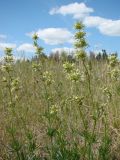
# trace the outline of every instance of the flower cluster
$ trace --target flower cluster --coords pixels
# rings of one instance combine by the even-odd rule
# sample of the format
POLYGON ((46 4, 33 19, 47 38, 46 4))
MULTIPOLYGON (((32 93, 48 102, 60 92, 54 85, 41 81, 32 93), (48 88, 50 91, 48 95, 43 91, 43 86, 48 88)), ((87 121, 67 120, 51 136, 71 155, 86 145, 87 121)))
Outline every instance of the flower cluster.
POLYGON ((118 64, 118 60, 116 55, 110 55, 108 58, 109 63, 110 67, 114 67, 118 64))
POLYGON ((46 71, 43 73, 42 81, 43 80, 47 86, 50 86, 54 81, 52 78, 52 74, 50 72, 46 71))
POLYGON ((52 105, 50 108, 50 114, 53 115, 57 114, 59 110, 59 107, 56 105, 52 105))
POLYGON ((111 72, 111 78, 117 80, 119 78, 120 74, 120 70, 118 68, 114 68, 111 72))
POLYGON ((34 42, 33 41, 36 52, 36 54, 38 57, 42 54, 43 50, 43 48, 39 46, 37 41, 38 41, 39 38, 37 34, 35 33, 32 38, 33 38, 34 42))
POLYGON ((78 82, 80 79, 80 73, 78 69, 75 70, 69 74, 68 73, 68 78, 73 82, 78 82))
POLYGON ((106 87, 107 88, 103 88, 103 93, 107 95, 108 100, 111 99, 112 95, 112 94, 108 88, 106 87))
POLYGON ((80 50, 76 52, 76 58, 78 59, 82 59, 83 61, 86 57, 86 52, 84 50, 80 50))
POLYGON ((63 65, 64 70, 68 73, 71 73, 75 67, 74 63, 67 62, 66 61, 63 65))
POLYGON ((11 91, 12 93, 18 91, 20 88, 20 83, 19 78, 15 78, 17 79, 13 79, 13 81, 11 83, 11 91))
POLYGON ((80 73, 78 69, 76 69, 74 63, 66 62, 63 64, 63 67, 67 74, 67 78, 71 80, 73 82, 78 82, 80 79, 80 73))
POLYGON ((32 68, 35 72, 40 71, 41 71, 41 64, 39 62, 38 64, 33 62, 32 64, 32 68))
POLYGON ((73 101, 77 103, 77 104, 81 106, 83 103, 84 97, 77 96, 73 96, 72 99, 73 101))
POLYGON ((85 36, 86 35, 84 31, 84 25, 81 23, 79 22, 75 24, 75 28, 77 31, 75 34, 75 40, 76 40, 74 45, 75 45, 76 50, 77 48, 76 57, 78 59, 82 59, 83 61, 86 57, 86 54, 85 49, 88 45, 86 41, 85 36))
POLYGON ((5 51, 4 63, 1 68, 3 73, 3 77, 2 81, 7 85, 5 85, 8 90, 10 98, 9 105, 9 106, 13 106, 15 105, 15 101, 18 100, 18 96, 17 93, 20 88, 20 82, 18 77, 14 77, 13 71, 14 69, 14 61, 13 57, 12 50, 11 48, 6 48, 5 51))
POLYGON ((109 74, 113 80, 117 80, 118 79, 120 75, 120 71, 117 64, 118 64, 118 60, 116 55, 111 55, 108 57, 110 72, 109 70, 109 74))
POLYGON ((14 61, 13 58, 12 52, 12 48, 6 48, 5 51, 4 63, 5 64, 1 66, 1 70, 4 72, 7 71, 5 72, 9 72, 13 70, 13 67, 12 66, 14 61))

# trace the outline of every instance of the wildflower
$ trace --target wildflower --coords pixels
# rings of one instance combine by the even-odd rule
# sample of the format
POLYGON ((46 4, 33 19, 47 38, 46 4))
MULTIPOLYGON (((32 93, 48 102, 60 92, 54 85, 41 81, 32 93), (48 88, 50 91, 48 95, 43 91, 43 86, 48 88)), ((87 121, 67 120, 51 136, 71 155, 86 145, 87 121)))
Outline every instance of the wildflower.
POLYGON ((116 79, 119 77, 120 73, 119 69, 113 69, 111 72, 111 78, 116 79))
POLYGON ((12 56, 12 48, 5 48, 5 54, 8 56, 12 56))
POLYGON ((77 51, 76 56, 79 60, 80 59, 84 60, 86 57, 86 52, 83 50, 79 50, 81 51, 77 51))
POLYGON ((17 78, 18 79, 14 79, 11 83, 11 92, 18 91, 19 89, 19 79, 17 78))
POLYGON ((63 66, 66 72, 70 73, 74 68, 74 64, 69 62, 67 62, 63 64, 63 66))
POLYGON ((83 38, 78 41, 76 41, 74 45, 75 45, 75 48, 83 48, 87 46, 88 45, 84 38, 83 38))
POLYGON ((78 82, 80 78, 80 74, 78 70, 77 70, 75 71, 74 71, 69 74, 68 73, 68 77, 71 81, 75 82, 78 82))
POLYGON ((38 46, 37 48, 36 46, 36 53, 37 55, 41 55, 43 50, 43 48, 38 46))
POLYGON ((59 110, 57 105, 52 105, 50 108, 50 113, 51 115, 56 114, 59 110))
POLYGON ((46 84, 47 85, 49 86, 50 85, 54 82, 52 79, 52 74, 49 72, 47 71, 43 73, 43 80, 46 84))
POLYGON ((12 86, 13 86, 17 87, 19 84, 19 78, 17 78, 12 81, 12 86))
POLYGON ((8 55, 4 57, 5 62, 10 63, 11 63, 15 60, 13 60, 13 56, 8 56, 8 55))
POLYGON ((13 69, 11 65, 12 64, 4 64, 6 65, 2 65, 1 69, 4 73, 6 71, 9 72, 13 70, 13 69))
POLYGON ((111 99, 112 95, 109 89, 107 87, 103 89, 103 93, 105 93, 107 95, 108 99, 111 99))
POLYGON ((79 105, 81 106, 83 103, 83 101, 84 97, 77 96, 73 96, 73 101, 74 101, 79 105))
POLYGON ((84 28, 84 25, 82 23, 78 22, 74 25, 74 27, 76 30, 80 30, 84 28))
POLYGON ((39 46, 37 42, 38 38, 39 38, 37 34, 35 33, 32 38, 33 38, 34 42, 33 41, 36 52, 37 57, 38 56, 42 54, 43 48, 39 46))
POLYGON ((35 72, 41 69, 41 64, 32 63, 32 67, 35 72))
POLYGON ((37 34, 35 33, 32 38, 34 40, 38 40, 38 38, 39 38, 37 34))
POLYGON ((110 55, 108 58, 110 66, 113 67, 115 67, 118 62, 117 57, 116 55, 110 55))
POLYGON ((80 39, 84 37, 86 33, 84 32, 77 32, 75 35, 75 39, 80 39))

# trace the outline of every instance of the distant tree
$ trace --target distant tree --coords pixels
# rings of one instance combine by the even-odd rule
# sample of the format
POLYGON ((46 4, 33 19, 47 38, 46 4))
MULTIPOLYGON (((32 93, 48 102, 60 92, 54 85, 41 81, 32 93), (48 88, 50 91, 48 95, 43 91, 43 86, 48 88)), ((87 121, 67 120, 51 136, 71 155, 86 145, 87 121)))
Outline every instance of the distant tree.
POLYGON ((67 60, 68 54, 67 52, 63 50, 60 54, 60 60, 63 62, 67 60))
POLYGON ((57 50, 55 54, 54 52, 54 60, 57 62, 59 62, 60 58, 59 50, 58 52, 57 50))
POLYGON ((60 56, 59 51, 54 52, 50 53, 49 58, 51 60, 55 60, 53 61, 59 62, 60 58, 60 56))
POLYGON ((48 58, 46 54, 44 53, 39 54, 41 55, 36 56, 36 55, 31 59, 32 61, 41 60, 43 61, 48 58))
POLYGON ((103 49, 102 52, 102 58, 103 60, 107 60, 108 56, 108 55, 105 49, 103 49))
POLYGON ((91 51, 90 50, 89 56, 90 60, 95 60, 95 53, 91 51))
POLYGON ((117 52, 110 54, 113 55, 117 57, 118 57, 118 53, 117 52))
POLYGON ((100 52, 96 55, 96 58, 98 61, 101 60, 102 56, 100 52))
POLYGON ((73 54, 72 56, 71 54, 67 56, 67 61, 71 62, 75 62, 75 57, 74 59, 73 54))
POLYGON ((52 60, 54 56, 55 55, 51 52, 48 57, 51 61, 52 60))

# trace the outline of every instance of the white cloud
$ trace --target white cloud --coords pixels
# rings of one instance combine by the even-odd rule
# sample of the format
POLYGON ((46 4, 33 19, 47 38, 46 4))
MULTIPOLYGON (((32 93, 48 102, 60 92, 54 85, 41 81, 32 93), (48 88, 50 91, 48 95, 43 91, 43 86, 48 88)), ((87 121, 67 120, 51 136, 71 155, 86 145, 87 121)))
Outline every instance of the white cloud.
POLYGON ((94 53, 97 54, 101 53, 102 51, 102 49, 98 49, 100 50, 94 50, 94 53))
MULTIPOLYGON (((72 43, 73 41, 73 35, 68 29, 64 28, 46 28, 44 29, 40 29, 36 32, 38 35, 40 39, 41 39, 47 44, 51 45, 55 45, 62 44, 67 42, 68 43, 72 43)), ((32 36, 34 32, 30 32, 32 33, 28 33, 27 35, 32 36)))
POLYGON ((12 49, 16 48, 16 44, 12 43, 0 43, 0 50, 3 51, 6 47, 10 48, 14 48, 12 49))
POLYGON ((0 40, 3 40, 7 38, 7 36, 3 34, 0 34, 0 40))
POLYGON ((88 27, 96 27, 100 25, 102 23, 103 24, 105 20, 106 19, 96 16, 89 16, 84 19, 84 24, 88 27))
POLYGON ((102 48, 102 43, 96 43, 94 46, 95 50, 96 49, 102 48))
POLYGON ((49 13, 51 15, 57 14, 61 14, 65 16, 66 15, 71 15, 74 17, 72 18, 78 19, 82 19, 87 16, 92 12, 95 11, 91 8, 87 7, 85 3, 80 3, 74 2, 76 3, 73 3, 66 5, 60 7, 52 8, 49 13))
POLYGON ((115 20, 107 19, 95 16, 89 16, 84 19, 84 24, 89 27, 94 27, 98 28, 101 33, 106 35, 113 36, 120 36, 120 20, 115 20))
POLYGON ((76 50, 74 48, 64 47, 62 48, 55 48, 51 50, 53 53, 57 52, 62 53, 64 51, 68 53, 74 52, 76 50))
POLYGON ((27 36, 31 38, 33 37, 33 35, 37 32, 33 31, 29 33, 24 34, 27 36))
POLYGON ((53 45, 62 44, 66 42, 71 43, 72 37, 73 36, 71 32, 68 30, 64 28, 47 28, 45 29, 39 29, 37 33, 40 38, 40 39, 45 40, 43 41, 47 44, 53 45))
POLYGON ((120 19, 116 20, 115 20, 104 18, 97 16, 93 16, 89 15, 93 12, 94 12, 94 9, 87 6, 86 5, 85 3, 80 3, 74 2, 76 3, 70 3, 70 4, 59 7, 58 7, 51 9, 49 13, 52 15, 56 14, 60 14, 65 16, 66 15, 72 15, 73 18, 80 20, 82 20, 84 24, 88 27, 96 27, 102 34, 110 36, 120 36, 120 19))
POLYGON ((35 52, 35 49, 32 44, 26 43, 24 43, 20 45, 17 49, 17 51, 22 52, 35 52))

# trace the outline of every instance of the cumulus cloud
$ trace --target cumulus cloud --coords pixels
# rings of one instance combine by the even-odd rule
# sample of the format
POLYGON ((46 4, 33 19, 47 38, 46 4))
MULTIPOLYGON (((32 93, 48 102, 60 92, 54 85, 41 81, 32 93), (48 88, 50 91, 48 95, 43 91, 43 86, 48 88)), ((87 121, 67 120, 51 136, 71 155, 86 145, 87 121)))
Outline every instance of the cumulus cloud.
POLYGON ((81 19, 87 16, 92 12, 94 11, 93 8, 87 7, 85 3, 80 3, 74 2, 76 3, 67 4, 69 5, 64 5, 60 7, 56 7, 51 9, 49 13, 51 15, 57 14, 61 14, 65 16, 66 15, 72 15, 73 17, 73 18, 77 19, 81 19))
POLYGON ((98 28, 101 33, 106 35, 113 36, 120 36, 120 20, 115 20, 107 19, 96 16, 89 16, 84 19, 84 24, 88 27, 94 27, 98 28))
POLYGON ((26 43, 24 43, 20 45, 17 49, 18 52, 31 52, 31 53, 35 52, 35 49, 32 44, 26 43))
MULTIPOLYGON (((36 32, 40 39, 41 39, 47 44, 51 45, 55 45, 62 44, 67 42, 68 43, 72 43, 73 41, 73 35, 68 29, 64 28, 47 28, 43 29, 40 29, 36 32)), ((32 36, 34 32, 30 32, 32 33, 28 33, 27 35, 32 36)))
POLYGON ((6 47, 10 48, 14 48, 12 49, 16 48, 16 44, 12 43, 0 43, 0 50, 3 51, 6 47))
POLYGON ((51 50, 53 54, 54 53, 57 52, 62 53, 64 51, 68 53, 74 52, 76 50, 74 48, 64 47, 62 48, 54 48, 51 50))
POLYGON ((86 4, 84 3, 80 3, 74 2, 76 3, 71 3, 67 5, 64 5, 60 7, 52 8, 49 13, 51 15, 58 14, 65 15, 63 16, 68 15, 72 15, 73 18, 78 20, 82 20, 84 24, 88 27, 96 27, 100 32, 101 33, 105 35, 112 36, 120 36, 120 19, 116 20, 109 19, 97 16, 93 16, 89 15, 93 12, 94 12, 94 9, 90 7, 86 6, 86 4))
POLYGON ((3 34, 0 34, 0 40, 3 40, 7 38, 7 36, 3 34))

